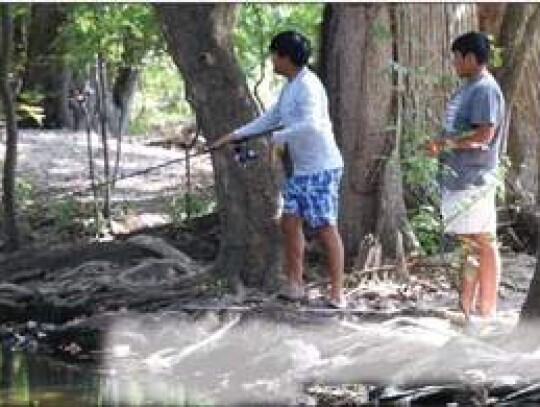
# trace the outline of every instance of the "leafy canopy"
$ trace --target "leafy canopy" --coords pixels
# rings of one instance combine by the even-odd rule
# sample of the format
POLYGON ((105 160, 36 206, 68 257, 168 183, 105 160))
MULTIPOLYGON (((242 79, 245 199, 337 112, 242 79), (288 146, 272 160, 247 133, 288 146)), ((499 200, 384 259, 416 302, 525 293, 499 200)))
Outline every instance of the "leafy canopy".
POLYGON ((97 53, 103 54, 108 63, 117 66, 139 64, 146 53, 152 50, 159 52, 164 51, 164 44, 159 26, 153 10, 149 5, 125 3, 88 3, 72 5, 67 24, 62 28, 57 41, 57 48, 61 48, 64 52, 66 62, 73 67, 83 67, 87 64, 93 62, 97 53))
POLYGON ((267 50, 271 37, 281 31, 293 29, 302 33, 308 37, 312 44, 314 58, 318 54, 320 26, 322 22, 323 3, 274 4, 252 3, 245 3, 239 8, 236 25, 233 34, 233 40, 236 52, 241 66, 249 80, 259 76, 261 64, 268 55, 267 50))

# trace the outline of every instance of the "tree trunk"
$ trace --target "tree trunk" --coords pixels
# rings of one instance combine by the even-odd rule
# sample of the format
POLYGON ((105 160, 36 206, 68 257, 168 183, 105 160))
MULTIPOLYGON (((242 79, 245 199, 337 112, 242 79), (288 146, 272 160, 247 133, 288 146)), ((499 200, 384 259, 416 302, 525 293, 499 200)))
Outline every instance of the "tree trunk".
POLYGON ((498 76, 499 81, 509 108, 515 102, 519 83, 529 55, 529 51, 540 25, 540 5, 536 4, 532 5, 520 3, 511 3, 507 5, 501 24, 500 44, 503 48, 503 65, 498 76))
MULTIPOLYGON (((540 157, 540 144, 536 136, 536 167, 537 171, 536 178, 536 184, 537 188, 536 195, 536 204, 533 212, 529 218, 535 221, 531 223, 536 225, 536 231, 537 249, 536 253, 537 261, 534 275, 529 288, 528 293, 522 308, 520 315, 520 327, 525 327, 532 321, 537 322, 540 318, 540 219, 540 160, 537 159, 540 157)), ((540 87, 538 81, 532 84, 528 82, 522 86, 532 87, 535 91, 533 95, 525 100, 529 103, 528 112, 532 113, 532 118, 536 118, 536 131, 532 132, 537 135, 538 126, 540 126, 540 120, 538 117, 538 112, 540 108, 540 87)), ((532 64, 529 65, 530 72, 525 71, 527 80, 531 74, 536 78, 538 75, 538 69, 540 69, 540 47, 538 34, 534 43, 536 48, 536 52, 532 59, 532 64)), ((538 15, 540 6, 536 5, 538 7, 531 18, 538 15)), ((538 329, 534 330, 538 336, 538 329)), ((521 102, 516 100, 516 105, 521 102)), ((524 42, 530 39, 524 38, 524 42)), ((526 25, 530 25, 530 20, 526 25)))
MULTIPOLYGON (((521 310, 518 334, 537 338, 537 326, 528 331, 530 321, 537 321, 540 317, 540 240, 540 224, 538 207, 540 207, 540 161, 540 145, 538 141, 537 130, 540 125, 538 113, 540 106, 540 87, 539 83, 540 61, 540 6, 536 4, 520 4, 508 3, 505 7, 499 6, 498 13, 502 15, 496 19, 501 21, 499 26, 489 27, 488 32, 495 35, 498 46, 503 49, 503 66, 495 72, 506 99, 507 117, 509 121, 507 152, 512 165, 507 178, 512 188, 508 190, 508 199, 521 206, 520 217, 529 229, 523 232, 536 237, 537 265, 527 296, 521 310), (531 201, 530 196, 534 191, 536 198, 531 201)), ((479 15, 491 13, 497 15, 490 6, 480 4, 479 15)))
MULTIPOLYGON (((513 110, 514 105, 522 98, 523 93, 519 92, 522 77, 531 56, 531 47, 534 48, 535 41, 540 23, 540 5, 516 4, 510 3, 505 9, 501 24, 499 38, 499 44, 503 49, 503 66, 497 71, 497 77, 506 100, 507 119, 521 112, 513 110)), ((515 168, 519 168, 523 161, 524 153, 520 137, 508 137, 508 152, 515 168)), ((518 134, 518 123, 510 124, 510 134, 518 134)), ((525 84, 526 88, 531 88, 525 84)))
MULTIPOLYGON (((519 176, 519 172, 524 169, 521 160, 524 156, 525 151, 536 150, 536 194, 535 205, 528 216, 529 224, 534 225, 536 236, 540 236, 540 222, 539 218, 540 196, 540 164, 538 160, 540 156, 540 144, 537 139, 538 113, 540 106, 540 87, 538 83, 538 70, 540 66, 540 35, 538 31, 540 24, 540 4, 508 4, 500 27, 500 45, 504 47, 503 60, 503 66, 499 73, 498 78, 507 101, 507 112, 511 112, 512 120, 508 142, 508 151, 512 160, 514 170, 509 179, 515 183, 519 176), (524 140, 520 132, 513 133, 512 129, 524 129, 527 123, 533 128, 530 140, 524 140), (535 148, 531 148, 532 143, 536 144, 535 148)), ((519 328, 526 328, 530 321, 537 321, 540 317, 540 254, 539 239, 537 239, 537 263, 534 276, 531 282, 527 296, 521 310, 519 328)))
POLYGON ((384 166, 384 156, 388 156, 391 151, 392 135, 384 131, 389 122, 391 110, 391 85, 381 72, 383 68, 392 55, 391 42, 376 43, 373 33, 374 25, 387 25, 388 19, 385 6, 378 4, 328 4, 324 13, 322 53, 321 70, 325 75, 323 79, 329 93, 329 102, 336 138, 344 156, 345 168, 342 187, 340 224, 346 255, 349 260, 356 254, 363 236, 376 233, 380 187, 381 171, 384 166))
POLYGON ((477 10, 478 24, 478 30, 485 33, 494 35, 496 40, 500 32, 500 28, 502 20, 506 7, 506 3, 476 3, 477 10))
MULTIPOLYGON (((412 150, 416 158, 420 159, 423 154, 420 150, 426 137, 430 137, 440 131, 446 102, 458 79, 453 70, 450 58, 452 41, 460 34, 475 28, 475 5, 459 4, 420 4, 404 3, 390 7, 392 33, 394 40, 393 59, 397 64, 394 70, 395 105, 394 114, 397 131, 399 136, 396 142, 397 147, 408 153, 412 150)), ((387 200, 391 202, 397 194, 407 190, 407 203, 412 210, 422 205, 435 205, 438 199, 430 185, 421 185, 408 183, 404 187, 397 184, 395 188, 385 187, 387 200)), ((398 200, 389 211, 401 214, 393 219, 400 222, 402 233, 407 231, 407 224, 400 219, 406 219, 405 206, 398 200)), ((398 149, 394 154, 395 158, 389 164, 398 161, 401 157, 398 149)), ((387 223, 391 216, 380 216, 387 223)), ((394 175, 393 179, 400 177, 400 172, 394 175)), ((399 166, 391 165, 397 169, 393 172, 399 171, 399 166)))
POLYGON ((13 29, 11 11, 11 6, 8 4, 1 4, 1 19, 0 74, 0 95, 2 102, 6 123, 6 130, 7 136, 5 157, 3 171, 3 193, 2 197, 4 217, 4 229, 7 240, 6 249, 10 251, 18 249, 19 245, 19 233, 16 220, 16 197, 15 184, 16 180, 15 173, 17 162, 17 122, 15 112, 14 100, 9 77, 13 43, 13 29))
POLYGON ((100 119, 100 130, 103 155, 103 181, 106 183, 103 187, 103 206, 102 213, 107 227, 110 227, 111 198, 110 167, 108 139, 107 97, 106 92, 107 88, 105 66, 102 55, 98 53, 97 60, 98 88, 98 107, 100 119))
MULTIPOLYGON (((163 26, 166 40, 171 54, 186 83, 188 98, 197 115, 202 134, 210 141, 244 123, 254 117, 256 109, 234 55, 231 38, 235 15, 235 5, 226 3, 191 5, 156 4, 156 9, 163 26)), ((274 183, 267 154, 260 154, 261 158, 248 169, 243 169, 233 161, 231 155, 223 150, 212 155, 217 199, 222 231, 220 251, 215 266, 216 272, 228 276, 234 284, 240 281, 249 286, 269 287, 274 285, 279 263, 279 233, 273 217, 277 207, 277 189, 274 183)))
POLYGON ((440 124, 447 94, 440 83, 433 82, 433 74, 451 74, 451 65, 449 59, 451 40, 458 34, 474 27, 474 5, 432 4, 405 4, 393 5, 371 4, 353 5, 331 4, 326 6, 324 13, 321 72, 325 78, 330 96, 330 105, 337 138, 344 154, 346 165, 343 187, 341 225, 347 254, 349 258, 355 255, 361 241, 366 234, 377 234, 383 245, 384 257, 394 258, 398 236, 403 234, 405 247, 410 250, 417 245, 407 221, 400 162, 400 133, 413 127, 417 130, 434 131, 440 124), (402 82, 398 87, 398 71, 389 78, 390 67, 389 60, 405 67, 402 82), (423 68, 426 74, 418 73, 423 68))
POLYGON ((497 70, 497 77, 506 98, 507 106, 507 116, 510 121, 507 138, 507 153, 512 165, 507 178, 512 188, 508 190, 508 199, 512 202, 527 202, 529 193, 535 194, 537 188, 534 183, 536 176, 532 163, 537 161, 533 153, 537 150, 531 146, 537 145, 538 111, 533 107, 539 96, 537 83, 540 79, 538 69, 540 61, 540 48, 538 30, 540 23, 540 6, 536 4, 510 4, 505 9, 500 28, 498 45, 503 48, 503 66, 497 70))
MULTIPOLYGON (((521 324, 536 320, 536 321, 540 320, 540 261, 537 260, 536 266, 533 278, 530 285, 526 298, 521 310, 520 317, 520 324, 521 324)), ((536 250, 540 253, 540 247, 536 250)))
POLYGON ((131 66, 126 66, 119 69, 111 93, 112 105, 110 109, 109 118, 110 128, 113 134, 118 135, 126 134, 128 131, 130 111, 140 72, 138 68, 131 66))
MULTIPOLYGON (((47 128, 59 128, 67 125, 66 120, 65 104, 68 97, 67 91, 69 87, 66 82, 70 76, 62 64, 59 50, 54 48, 59 28, 65 21, 67 13, 67 8, 65 4, 47 3, 42 4, 34 3, 31 7, 31 14, 28 37, 27 64, 23 78, 23 91, 37 91, 44 96, 42 104, 45 117, 42 125, 47 128)), ((30 119, 21 120, 21 125, 34 127, 38 124, 30 119)))
POLYGON ((538 5, 526 4, 491 4, 479 3, 478 8, 479 24, 483 24, 487 32, 493 35, 497 44, 502 50, 502 67, 491 67, 500 84, 507 101, 507 119, 505 152, 511 164, 506 175, 505 212, 503 216, 515 220, 514 224, 510 226, 519 237, 515 242, 516 249, 535 252, 537 231, 535 216, 535 197, 537 193, 537 159, 538 139, 537 130, 540 126, 540 119, 538 114, 540 93, 540 38, 537 31, 540 20, 538 5), (490 16, 494 24, 482 23, 481 17, 490 16))

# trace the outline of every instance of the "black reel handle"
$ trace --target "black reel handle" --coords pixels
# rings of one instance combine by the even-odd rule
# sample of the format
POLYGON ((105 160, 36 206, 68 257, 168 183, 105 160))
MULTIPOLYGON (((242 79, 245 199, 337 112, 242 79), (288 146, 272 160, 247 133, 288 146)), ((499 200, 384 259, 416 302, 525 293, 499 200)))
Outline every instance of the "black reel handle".
POLYGON ((235 161, 244 167, 248 165, 249 162, 254 161, 258 159, 259 155, 254 149, 250 148, 246 141, 242 141, 234 144, 233 151, 233 156, 235 161))

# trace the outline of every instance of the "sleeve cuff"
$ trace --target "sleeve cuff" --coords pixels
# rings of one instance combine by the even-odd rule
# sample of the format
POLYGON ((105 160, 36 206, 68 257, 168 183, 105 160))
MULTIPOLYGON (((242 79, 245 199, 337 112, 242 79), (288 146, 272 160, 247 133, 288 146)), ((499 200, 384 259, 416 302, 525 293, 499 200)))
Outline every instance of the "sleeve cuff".
POLYGON ((232 132, 232 139, 234 140, 238 140, 243 138, 246 136, 238 129, 232 132))
POLYGON ((272 135, 272 141, 279 143, 283 143, 287 141, 287 137, 288 133, 286 130, 281 130, 277 131, 274 131, 272 135))

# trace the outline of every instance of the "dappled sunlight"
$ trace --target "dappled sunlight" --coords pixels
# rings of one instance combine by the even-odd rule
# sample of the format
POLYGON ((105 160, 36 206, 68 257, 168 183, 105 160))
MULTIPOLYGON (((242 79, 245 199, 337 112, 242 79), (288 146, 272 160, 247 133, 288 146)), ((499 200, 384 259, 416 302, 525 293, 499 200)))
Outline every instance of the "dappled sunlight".
MULTIPOLYGON (((38 195, 49 202, 58 201, 75 192, 79 201, 84 202, 93 201, 89 176, 87 143, 86 132, 23 130, 20 134, 18 161, 18 173, 21 179, 29 183, 38 195), (84 194, 78 193, 85 190, 84 194)), ((168 201, 177 196, 182 196, 187 187, 185 162, 180 161, 146 173, 131 177, 128 175, 174 160, 183 160, 185 156, 183 151, 145 145, 145 140, 138 138, 126 138, 122 145, 122 156, 118 173, 118 177, 127 177, 116 182, 111 197, 112 204, 120 204, 130 201, 130 217, 139 212, 142 218, 144 213, 153 212, 157 225, 171 220, 167 211, 168 201)), ((192 192, 206 196, 210 194, 213 183, 213 171, 210 155, 201 155, 191 159, 192 172, 191 176, 192 192)), ((94 168, 97 182, 102 182, 104 170, 100 135, 92 132, 91 137, 94 154, 94 168)), ((109 141, 110 155, 110 173, 114 173, 114 162, 117 148, 116 139, 111 137, 109 141)), ((149 226, 147 216, 143 221, 137 223, 149 226)))
MULTIPOLYGON (((50 131, 20 130, 20 142, 18 148, 21 170, 24 174, 24 169, 44 170, 48 171, 52 168, 63 168, 77 170, 72 172, 78 175, 81 170, 85 178, 88 174, 88 156, 86 134, 81 132, 50 131)), ((169 160, 183 159, 185 152, 144 145, 144 139, 136 139, 122 142, 122 157, 121 162, 123 171, 143 169, 147 166, 160 164, 169 160)), ((101 142, 100 137, 94 133, 92 137, 92 142, 96 169, 101 169, 103 165, 101 142)), ((203 171, 213 171, 208 154, 191 159, 192 165, 200 165, 203 171)), ((185 163, 171 163, 173 171, 167 167, 157 170, 156 173, 167 175, 171 173, 181 175, 185 168, 185 163)), ((109 138, 109 151, 111 163, 113 165, 117 146, 115 138, 109 138)), ((6 149, 1 144, 0 149, 6 149)))

